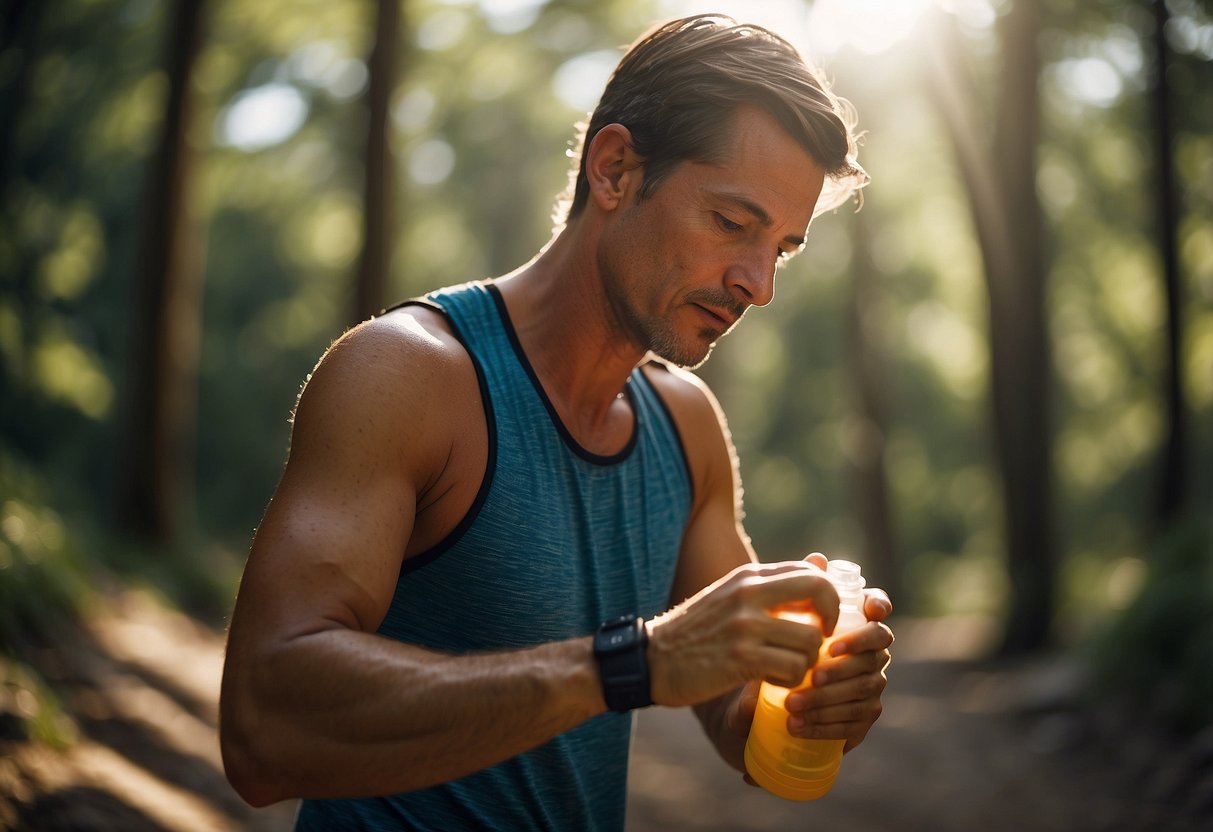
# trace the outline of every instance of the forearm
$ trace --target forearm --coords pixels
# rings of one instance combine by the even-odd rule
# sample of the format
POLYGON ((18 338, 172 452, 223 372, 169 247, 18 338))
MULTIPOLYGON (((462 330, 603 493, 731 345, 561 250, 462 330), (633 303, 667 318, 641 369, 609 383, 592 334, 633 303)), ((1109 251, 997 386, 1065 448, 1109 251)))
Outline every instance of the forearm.
POLYGON ((229 778, 248 802, 260 805, 291 797, 334 797, 393 793, 412 790, 455 779, 521 753, 605 710, 588 637, 524 650, 463 656, 443 655, 350 629, 332 629, 297 638, 258 661, 229 660, 222 698, 221 740, 229 778))
POLYGON ((746 688, 742 687, 727 694, 694 706, 693 709, 701 724, 705 733, 723 760, 735 769, 744 773, 744 751, 746 736, 736 725, 737 700, 746 688))

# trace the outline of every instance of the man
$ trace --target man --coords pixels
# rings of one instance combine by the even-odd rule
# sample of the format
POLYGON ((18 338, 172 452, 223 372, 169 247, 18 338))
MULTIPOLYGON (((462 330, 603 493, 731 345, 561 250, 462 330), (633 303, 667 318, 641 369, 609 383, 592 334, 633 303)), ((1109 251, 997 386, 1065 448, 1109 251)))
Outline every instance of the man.
MULTIPOLYGON (((297 829, 622 829, 631 709, 645 705, 692 706, 722 757, 739 770, 759 680, 798 685, 837 618, 837 597, 814 561, 760 565, 740 525, 740 485, 723 417, 705 385, 679 366, 697 366, 748 307, 770 302, 777 263, 800 249, 812 216, 863 182, 844 109, 787 44, 762 30, 702 16, 665 24, 637 43, 619 65, 585 133, 566 224, 536 258, 510 276, 433 293, 355 328, 330 347, 297 402, 288 464, 254 541, 231 625, 221 704, 222 745, 228 777, 253 805, 303 796, 297 829), (822 627, 779 619, 772 613, 786 607, 818 611, 822 627)), ((802 736, 860 743, 879 714, 892 635, 882 623, 892 606, 878 589, 867 596, 868 625, 841 637, 815 669, 814 687, 789 697, 789 729, 802 736)))

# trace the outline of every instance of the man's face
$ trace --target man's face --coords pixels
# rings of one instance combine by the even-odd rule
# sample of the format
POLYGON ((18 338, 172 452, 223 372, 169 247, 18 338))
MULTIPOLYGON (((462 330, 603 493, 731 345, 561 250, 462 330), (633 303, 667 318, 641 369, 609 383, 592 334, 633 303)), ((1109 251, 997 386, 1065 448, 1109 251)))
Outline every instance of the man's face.
POLYGON ((776 264, 799 251, 824 180, 824 170, 763 111, 746 107, 735 116, 730 150, 721 166, 684 162, 671 172, 643 202, 637 202, 634 189, 617 209, 602 239, 598 261, 615 321, 622 334, 641 348, 682 366, 696 366, 706 360, 714 343, 732 327, 750 305, 764 306, 773 299, 776 264))

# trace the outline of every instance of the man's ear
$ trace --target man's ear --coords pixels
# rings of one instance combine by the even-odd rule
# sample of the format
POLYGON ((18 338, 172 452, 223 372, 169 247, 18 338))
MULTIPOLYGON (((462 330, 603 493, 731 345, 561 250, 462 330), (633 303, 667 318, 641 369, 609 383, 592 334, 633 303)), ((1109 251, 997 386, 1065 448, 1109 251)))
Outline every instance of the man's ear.
POLYGON ((612 123, 601 128, 592 139, 586 161, 586 172, 590 197, 601 210, 610 211, 619 206, 630 189, 638 188, 643 178, 642 160, 636 153, 632 145, 630 130, 620 124, 612 123))

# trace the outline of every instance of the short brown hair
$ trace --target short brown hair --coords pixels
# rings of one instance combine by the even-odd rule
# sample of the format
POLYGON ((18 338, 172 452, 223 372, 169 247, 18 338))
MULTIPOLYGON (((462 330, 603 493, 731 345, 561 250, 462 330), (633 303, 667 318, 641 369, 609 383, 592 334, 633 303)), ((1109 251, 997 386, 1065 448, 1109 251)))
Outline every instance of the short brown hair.
POLYGON ((733 114, 743 105, 756 105, 766 112, 824 168, 828 181, 815 213, 837 206, 869 179, 857 162, 854 110, 846 100, 833 95, 818 71, 807 65, 797 50, 783 38, 757 25, 740 24, 722 15, 696 15, 659 25, 635 42, 614 71, 578 142, 576 167, 570 172, 571 201, 567 193, 560 207, 567 205, 567 220, 578 217, 589 198, 584 155, 598 131, 608 124, 620 123, 630 131, 635 152, 643 159, 644 175, 638 198, 647 198, 664 177, 683 161, 716 162, 726 149, 733 114))

